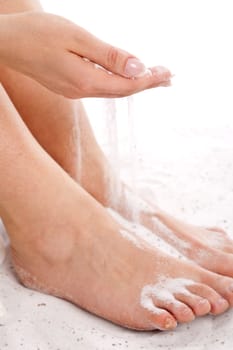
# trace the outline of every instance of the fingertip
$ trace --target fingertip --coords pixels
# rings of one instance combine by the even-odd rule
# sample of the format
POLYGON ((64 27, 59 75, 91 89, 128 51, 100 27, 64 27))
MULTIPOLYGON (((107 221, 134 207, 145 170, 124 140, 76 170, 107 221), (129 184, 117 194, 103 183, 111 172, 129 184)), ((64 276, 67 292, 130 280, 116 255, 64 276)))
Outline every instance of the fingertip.
POLYGON ((166 81, 170 80, 173 76, 169 69, 163 66, 154 66, 156 67, 151 67, 150 70, 152 72, 152 76, 157 77, 162 83, 162 81, 166 81))

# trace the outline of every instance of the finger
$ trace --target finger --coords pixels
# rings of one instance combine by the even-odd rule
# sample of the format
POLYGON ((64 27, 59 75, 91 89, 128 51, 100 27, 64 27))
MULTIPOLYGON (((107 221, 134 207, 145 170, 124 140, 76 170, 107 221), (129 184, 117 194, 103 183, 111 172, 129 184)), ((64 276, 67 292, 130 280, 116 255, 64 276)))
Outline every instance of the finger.
POLYGON ((85 57, 94 62, 102 66, 108 70, 116 74, 127 77, 137 77, 144 73, 146 69, 145 65, 138 59, 133 55, 124 50, 120 49, 109 44, 101 40, 95 36, 79 26, 75 25, 74 30, 74 35, 73 46, 70 51, 80 56, 85 57))
POLYGON ((110 74, 102 69, 98 69, 93 63, 82 60, 80 57, 74 55, 69 58, 69 63, 65 66, 70 70, 69 74, 71 83, 71 94, 69 97, 73 98, 88 97, 120 97, 127 96, 140 91, 159 86, 164 83, 168 84, 171 78, 171 74, 165 67, 154 67, 150 69, 150 73, 138 79, 128 79, 114 74, 110 74))

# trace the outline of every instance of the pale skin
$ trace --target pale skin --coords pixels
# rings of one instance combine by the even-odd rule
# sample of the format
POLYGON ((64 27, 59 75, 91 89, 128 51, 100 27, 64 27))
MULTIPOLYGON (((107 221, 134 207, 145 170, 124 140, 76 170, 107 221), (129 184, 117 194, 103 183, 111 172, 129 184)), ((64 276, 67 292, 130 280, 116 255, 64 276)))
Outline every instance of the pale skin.
MULTIPOLYGON (((185 253, 200 265, 182 261, 165 254, 161 251, 140 241, 141 248, 119 234, 122 228, 128 230, 111 217, 106 208, 112 206, 109 194, 111 184, 117 181, 103 153, 96 142, 81 101, 74 101, 63 96, 68 94, 62 90, 56 91, 59 85, 54 77, 49 77, 49 82, 54 82, 49 87, 53 92, 30 78, 38 78, 38 72, 27 77, 2 61, 0 72, 0 118, 1 122, 0 135, 0 214, 6 226, 11 242, 11 255, 19 280, 26 286, 64 298, 87 310, 115 323, 134 329, 147 330, 160 329, 165 330, 174 329, 178 323, 189 322, 195 318, 209 313, 220 314, 233 305, 233 298, 232 243, 223 232, 218 232, 221 236, 224 244, 218 247, 211 247, 208 242, 203 241, 203 234, 214 236, 217 232, 185 224, 175 219, 153 205, 141 211, 141 222, 158 234, 153 219, 158 220, 170 228, 177 237, 190 243, 191 249, 185 253), (160 313, 156 314, 142 307, 140 300, 141 291, 145 285, 156 285, 162 276, 174 279, 181 278, 192 280, 194 284, 186 287, 190 294, 181 292, 174 293, 174 302, 167 302, 153 295, 153 304, 161 309, 160 313), (198 260, 195 254, 200 245, 209 254, 205 261, 198 260), (81 173, 77 166, 79 155, 82 159, 81 173), (81 131, 77 134, 77 121, 81 131)), ((14 1, 0 1, 0 12, 6 13, 35 10, 41 11, 39 3, 30 0, 14 1)), ((114 207, 121 215, 130 219, 131 212, 125 200, 125 194, 128 190, 123 183, 118 207, 114 207)), ((154 76, 132 80, 133 84, 139 84, 140 79, 144 82, 154 76)), ((170 79, 168 71, 159 85, 170 79)), ((38 80, 40 84, 47 73, 43 73, 38 80)), ((57 77, 62 80, 64 76, 57 72, 57 77)), ((92 90, 88 95, 95 95, 92 90)))
POLYGON ((121 49, 116 48, 102 41, 82 28, 64 18, 50 14, 41 12, 39 1, 31 1, 29 5, 27 1, 14 1, 10 4, 3 0, 0 3, 1 8, 0 29, 0 52, 1 62, 18 71, 31 77, 58 94, 71 98, 92 97, 121 97, 166 83, 169 84, 171 75, 167 69, 159 73, 155 66, 151 68, 149 72, 145 70, 145 66, 131 54, 121 49), (143 75, 140 79, 128 79, 125 77, 135 77, 143 75), (27 12, 22 12, 22 5, 28 7, 27 12), (103 69, 96 69, 96 64, 100 65, 103 69), (107 71, 113 73, 108 75, 107 71))

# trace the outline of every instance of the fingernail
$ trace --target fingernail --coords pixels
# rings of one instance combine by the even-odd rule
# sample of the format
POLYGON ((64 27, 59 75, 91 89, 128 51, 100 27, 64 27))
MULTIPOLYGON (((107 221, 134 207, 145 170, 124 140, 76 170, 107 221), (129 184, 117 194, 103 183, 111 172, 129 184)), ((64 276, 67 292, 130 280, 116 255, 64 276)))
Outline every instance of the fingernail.
POLYGON ((136 58, 129 58, 127 62, 125 67, 124 74, 127 77, 139 77, 145 74, 147 70, 145 66, 141 61, 136 58))

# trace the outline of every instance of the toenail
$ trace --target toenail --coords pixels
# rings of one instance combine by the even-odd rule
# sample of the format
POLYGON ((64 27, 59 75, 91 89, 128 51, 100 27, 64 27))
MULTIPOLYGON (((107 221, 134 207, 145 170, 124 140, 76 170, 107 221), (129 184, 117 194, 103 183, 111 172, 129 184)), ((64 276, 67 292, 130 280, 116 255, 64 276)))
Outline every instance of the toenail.
POLYGON ((188 308, 184 308, 182 313, 185 315, 189 315, 191 312, 192 311, 188 308))
POLYGON ((221 298, 217 300, 216 303, 217 304, 221 306, 226 306, 227 305, 227 301, 225 299, 221 298))
POLYGON ((177 322, 171 319, 172 318, 167 318, 165 324, 164 328, 167 329, 172 329, 176 327, 177 326, 177 322))
POLYGON ((206 299, 201 299, 198 303, 198 305, 204 305, 208 303, 209 304, 208 300, 206 299))

